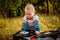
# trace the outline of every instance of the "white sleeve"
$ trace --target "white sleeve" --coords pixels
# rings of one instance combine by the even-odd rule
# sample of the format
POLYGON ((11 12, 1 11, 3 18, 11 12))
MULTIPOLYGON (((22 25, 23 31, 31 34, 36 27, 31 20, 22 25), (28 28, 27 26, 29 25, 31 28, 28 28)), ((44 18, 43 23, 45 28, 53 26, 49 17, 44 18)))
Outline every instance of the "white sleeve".
POLYGON ((23 20, 26 20, 26 16, 24 16, 23 20))
POLYGON ((34 20, 37 20, 38 18, 38 16, 36 14, 34 17, 34 20))

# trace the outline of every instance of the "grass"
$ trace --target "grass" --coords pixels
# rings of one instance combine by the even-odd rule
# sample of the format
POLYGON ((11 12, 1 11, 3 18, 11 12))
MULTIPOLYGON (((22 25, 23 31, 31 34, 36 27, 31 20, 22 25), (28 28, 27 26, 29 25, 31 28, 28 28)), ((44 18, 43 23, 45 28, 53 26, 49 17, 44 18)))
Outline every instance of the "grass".
MULTIPOLYGON (((23 17, 17 17, 13 18, 4 18, 6 19, 0 18, 0 40, 14 40, 12 38, 13 36, 12 35, 19 31, 20 30, 21 30, 22 23, 23 17)), ((37 15, 39 16, 40 24, 40 32, 49 31, 49 30, 53 30, 58 27, 60 27, 60 18, 59 20, 60 17, 57 15, 49 15, 48 17, 45 13, 44 15, 40 14, 41 15, 37 15)))

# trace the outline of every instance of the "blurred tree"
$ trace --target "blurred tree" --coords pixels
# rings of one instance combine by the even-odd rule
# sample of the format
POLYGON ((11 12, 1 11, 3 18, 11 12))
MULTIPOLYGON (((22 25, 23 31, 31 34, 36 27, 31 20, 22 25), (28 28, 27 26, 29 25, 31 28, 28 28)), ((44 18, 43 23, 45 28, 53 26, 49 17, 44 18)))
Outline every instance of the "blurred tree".
POLYGON ((54 15, 57 11, 59 14, 60 10, 60 0, 0 0, 0 13, 3 17, 12 16, 10 17, 17 16, 23 16, 24 14, 24 7, 25 7, 27 3, 32 3, 34 6, 36 10, 36 12, 43 13, 47 13, 48 16, 50 12, 54 12, 54 15), (10 9, 11 11, 9 14, 10 9))
POLYGON ((51 2, 53 6, 53 11, 55 15, 56 11, 58 13, 60 13, 60 0, 50 0, 50 2, 51 2))

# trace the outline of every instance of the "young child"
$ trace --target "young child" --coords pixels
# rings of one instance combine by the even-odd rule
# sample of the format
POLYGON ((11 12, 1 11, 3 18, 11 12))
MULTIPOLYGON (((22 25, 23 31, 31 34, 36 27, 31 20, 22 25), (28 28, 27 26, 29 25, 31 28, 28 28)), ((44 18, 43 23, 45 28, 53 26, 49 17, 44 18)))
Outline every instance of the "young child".
POLYGON ((26 34, 30 33, 26 31, 27 29, 31 30, 35 29, 36 36, 37 35, 41 34, 40 33, 40 26, 39 22, 38 17, 35 13, 35 10, 33 5, 31 4, 27 4, 25 8, 25 15, 23 19, 22 28, 20 34, 26 34))

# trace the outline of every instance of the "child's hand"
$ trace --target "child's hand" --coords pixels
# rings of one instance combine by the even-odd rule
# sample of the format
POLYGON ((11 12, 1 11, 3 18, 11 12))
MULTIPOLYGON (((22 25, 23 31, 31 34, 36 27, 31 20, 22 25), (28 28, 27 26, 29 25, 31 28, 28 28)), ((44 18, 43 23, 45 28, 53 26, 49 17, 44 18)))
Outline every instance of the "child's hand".
POLYGON ((24 19, 23 22, 23 23, 27 23, 24 19))
POLYGON ((40 32, 39 31, 35 31, 36 35, 39 36, 40 34, 40 32))
POLYGON ((28 24, 29 26, 33 26, 34 25, 33 22, 29 22, 28 24))
POLYGON ((23 31, 21 32, 19 33, 21 34, 28 34, 30 32, 23 31))

